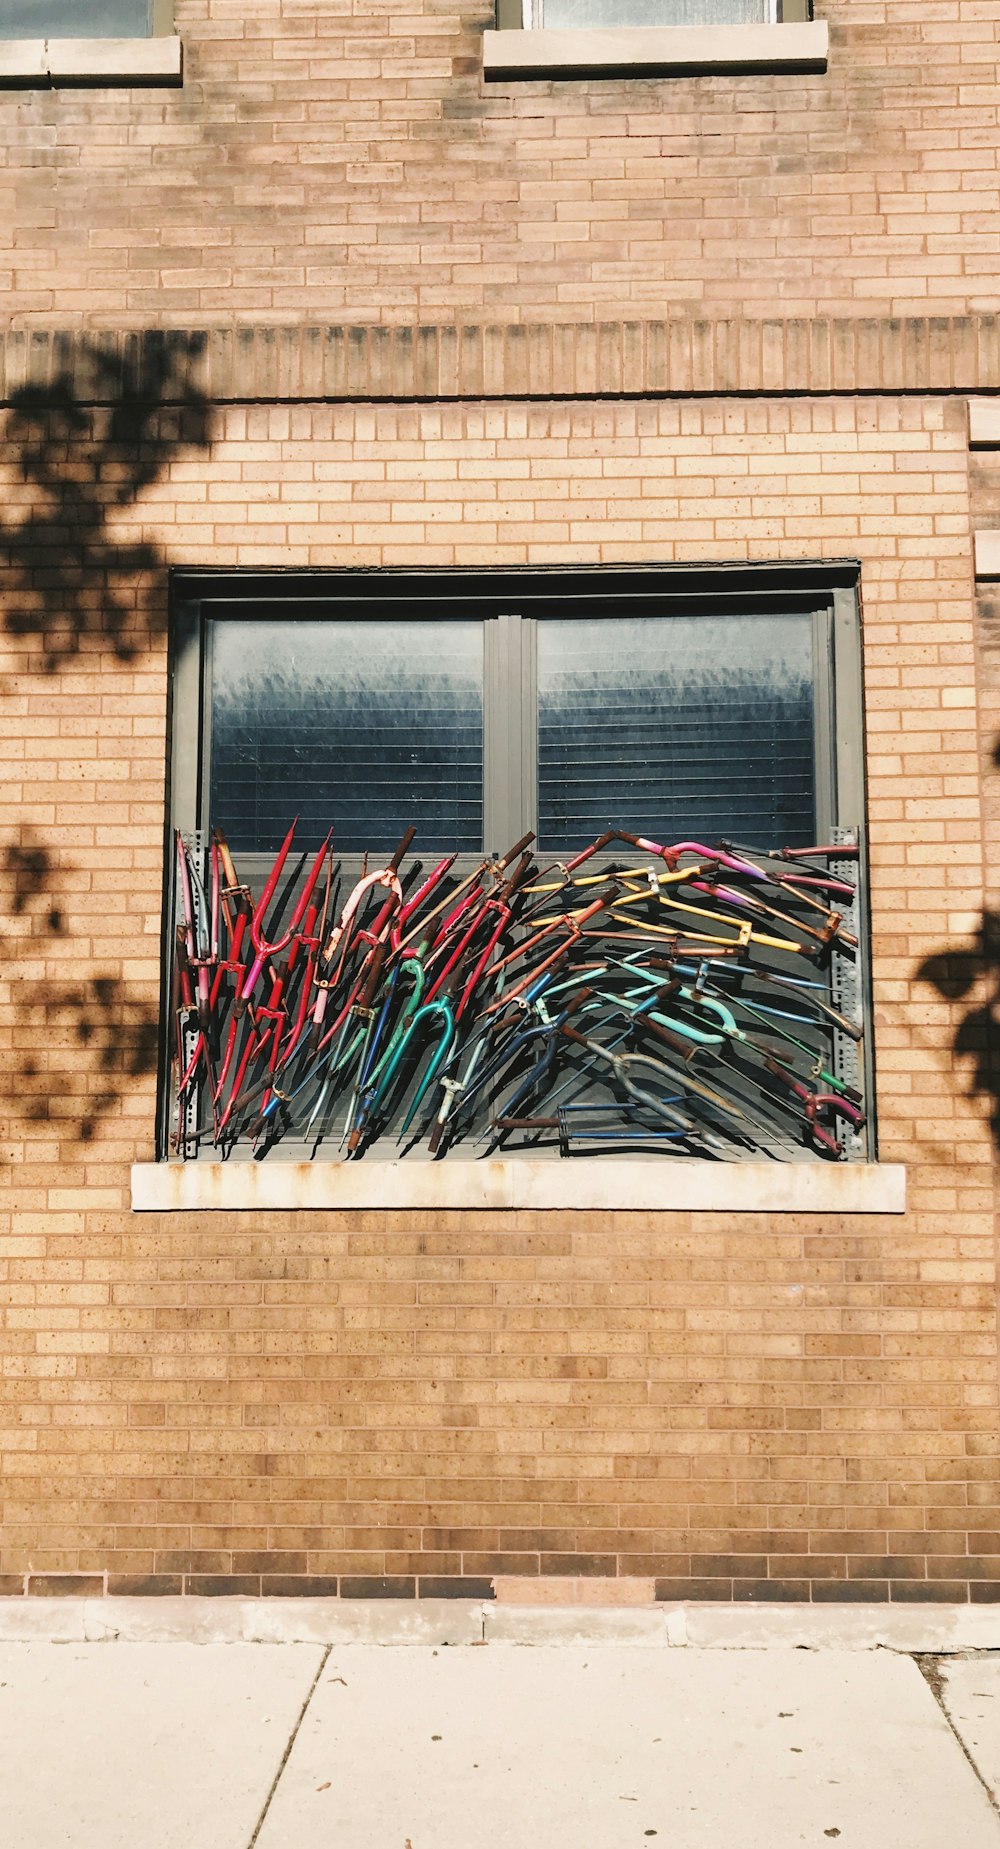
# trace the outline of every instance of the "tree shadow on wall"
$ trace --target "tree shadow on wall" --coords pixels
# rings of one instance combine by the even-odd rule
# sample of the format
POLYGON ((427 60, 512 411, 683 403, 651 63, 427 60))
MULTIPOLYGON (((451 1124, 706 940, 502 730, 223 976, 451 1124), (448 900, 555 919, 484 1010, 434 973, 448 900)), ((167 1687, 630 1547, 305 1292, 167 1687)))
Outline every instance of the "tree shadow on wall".
MULTIPOLYGON (((0 710, 10 698, 26 701, 27 711, 46 712, 43 679, 55 690, 80 656, 97 670, 108 657, 132 662, 162 636, 166 618, 166 556, 149 541, 116 541, 114 519, 160 478, 174 457, 211 448, 211 407, 192 379, 205 336, 143 334, 118 353, 96 341, 77 343, 73 363, 46 384, 28 384, 13 396, 3 432, 3 450, 23 485, 19 508, 16 484, 0 517, 8 671, 0 685, 0 710)), ((0 1079, 5 1146, 16 1150, 15 1122, 50 1123, 58 1139, 91 1138, 99 1118, 117 1108, 131 1081, 155 1067, 158 1039, 156 1009, 114 970, 94 967, 88 932, 100 935, 101 919, 74 912, 89 893, 90 877, 73 863, 71 837, 62 826, 58 804, 51 838, 38 822, 14 830, 0 849, 0 951, 14 1041, 0 1079), (76 934, 82 937, 79 960, 72 953, 76 934)), ((48 757, 48 735, 26 737, 25 779, 48 757)), ((80 737, 81 756, 92 741, 80 737)))
MULTIPOLYGON (((986 992, 981 1005, 971 1006, 960 1019, 952 1044, 955 1052, 973 1059, 970 1093, 990 1099, 990 1122, 995 1146, 1000 1150, 1000 913, 984 909, 974 950, 945 949, 925 959, 917 969, 917 979, 930 985, 949 1003, 965 1001, 981 983, 986 992)), ((993 752, 993 763, 1000 768, 1000 741, 993 752)))
POLYGON ((64 370, 50 384, 25 386, 13 398, 4 434, 5 451, 14 458, 29 492, 25 514, 18 524, 0 523, 0 543, 11 577, 5 625, 10 635, 38 640, 39 655, 31 665, 51 675, 80 651, 87 636, 97 637, 122 660, 131 660, 148 644, 158 623, 137 593, 143 582, 166 569, 164 556, 149 542, 116 544, 108 529, 116 512, 126 508, 159 479, 178 452, 210 448, 211 407, 192 381, 192 369, 204 344, 204 335, 146 334, 129 355, 81 343, 73 371, 64 370))

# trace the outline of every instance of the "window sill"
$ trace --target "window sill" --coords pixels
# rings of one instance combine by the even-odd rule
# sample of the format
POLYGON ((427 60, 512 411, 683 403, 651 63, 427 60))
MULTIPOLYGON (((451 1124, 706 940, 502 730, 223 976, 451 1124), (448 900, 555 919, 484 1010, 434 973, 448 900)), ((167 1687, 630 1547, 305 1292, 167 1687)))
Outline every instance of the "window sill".
POLYGON ((0 87, 123 86, 127 87, 178 85, 182 82, 182 40, 176 36, 163 36, 144 39, 74 39, 0 40, 0 87))
POLYGON ((969 436, 970 446, 974 448, 1000 448, 1000 402, 993 399, 971 399, 968 406, 969 420, 969 436))
POLYGON ((826 70, 828 51, 828 28, 824 21, 736 26, 625 28, 566 30, 487 30, 484 34, 484 74, 487 79, 623 74, 663 74, 800 70, 826 70))
POLYGON ((441 1209, 542 1210, 901 1214, 906 1208, 906 1173, 901 1165, 754 1162, 723 1164, 691 1163, 659 1157, 639 1158, 446 1160, 437 1162, 418 1157, 403 1161, 323 1162, 171 1162, 136 1164, 132 1169, 132 1210, 137 1212, 266 1210, 271 1211, 390 1209, 441 1209))
POLYGON ((973 534, 974 558, 974 574, 976 579, 994 579, 1000 576, 1000 529, 976 529, 973 534))

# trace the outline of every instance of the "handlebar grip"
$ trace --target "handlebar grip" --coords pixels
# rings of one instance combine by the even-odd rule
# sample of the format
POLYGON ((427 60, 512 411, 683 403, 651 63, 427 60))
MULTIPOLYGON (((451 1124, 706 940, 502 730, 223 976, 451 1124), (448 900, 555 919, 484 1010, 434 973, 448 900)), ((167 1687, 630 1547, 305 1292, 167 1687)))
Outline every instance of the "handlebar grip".
POLYGON ((225 836, 221 828, 215 827, 213 831, 213 838, 217 846, 227 884, 231 888, 236 888, 239 884, 232 856, 225 836))
POLYGON ((571 874, 580 866, 584 864, 595 855, 600 853, 614 840, 622 838, 614 830, 608 829, 601 834, 590 844, 566 863, 566 872, 571 874))
POLYGON ((676 938, 669 940, 672 948, 664 953, 651 953, 647 956, 646 961, 651 969, 667 969, 673 971, 677 960, 678 952, 678 942, 676 938))
POLYGON ((509 901, 525 882, 533 866, 533 858, 530 852, 525 851, 513 873, 505 883, 504 891, 509 901))
POLYGON ((696 1044, 682 1036, 676 1034, 661 1023, 642 1017, 642 1025, 652 1033, 661 1043, 665 1045, 686 1063, 692 1062, 697 1049, 696 1044))
POLYGON ((391 871, 398 872, 399 867, 417 832, 415 826, 411 825, 407 829, 389 864, 391 871))
POLYGON ((535 841, 534 831, 528 831, 520 840, 515 843, 501 859, 499 864, 504 870, 535 841))
POLYGON ((387 951, 387 942, 383 939, 375 946, 369 971, 355 1006, 360 1009, 367 1009, 371 1007, 373 998, 379 983, 387 951))

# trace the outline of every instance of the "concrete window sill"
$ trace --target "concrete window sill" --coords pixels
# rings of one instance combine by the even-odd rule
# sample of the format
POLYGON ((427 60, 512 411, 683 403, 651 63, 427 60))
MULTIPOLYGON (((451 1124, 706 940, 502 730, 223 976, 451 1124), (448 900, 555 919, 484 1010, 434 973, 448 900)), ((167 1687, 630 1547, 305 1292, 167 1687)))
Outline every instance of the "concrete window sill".
POLYGON ((490 80, 595 75, 633 75, 800 70, 825 71, 828 57, 828 27, 822 20, 792 23, 694 27, 615 28, 568 30, 487 30, 484 34, 484 76, 490 80))
POLYGON ((162 36, 145 39, 78 39, 0 40, 0 87, 124 86, 131 87, 178 85, 182 83, 182 42, 178 36, 162 36))
POLYGON ((655 1158, 555 1160, 524 1157, 518 1159, 365 1161, 355 1163, 215 1161, 134 1164, 132 1171, 132 1209, 136 1212, 266 1210, 270 1211, 390 1209, 449 1209, 802 1213, 893 1214, 905 1211, 905 1169, 899 1165, 755 1162, 716 1164, 655 1158))
POLYGON ((980 529, 973 532, 974 554, 974 570, 976 579, 995 579, 1000 577, 1000 529, 980 529))
POLYGON ((969 439, 971 447, 1000 448, 1000 400, 992 399, 972 399, 969 403, 969 439))

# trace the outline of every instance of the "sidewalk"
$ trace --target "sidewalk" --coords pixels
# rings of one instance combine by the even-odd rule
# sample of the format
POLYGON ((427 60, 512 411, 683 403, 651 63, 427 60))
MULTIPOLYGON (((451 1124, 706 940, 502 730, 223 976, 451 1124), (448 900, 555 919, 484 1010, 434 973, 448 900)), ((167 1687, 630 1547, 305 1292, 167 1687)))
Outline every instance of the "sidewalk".
MULTIPOLYGON (((152 1600, 105 1633, 118 1641, 86 1642, 95 1622, 65 1601, 0 1612, 1 1840, 12 1849, 416 1849, 730 1849, 782 1849, 835 1842, 844 1849, 1000 1849, 1000 1650, 916 1655, 880 1644, 868 1614, 714 1611, 714 1643, 694 1644, 647 1613, 514 1613, 483 1641, 482 1607, 350 1615, 354 1629, 397 1641, 120 1641, 145 1629, 161 1636, 181 1623, 152 1600), (8 1641, 30 1624, 41 1634, 29 1641, 8 1641)), ((206 1636, 232 1625, 234 1614, 209 1601, 184 1601, 213 1609, 185 1615, 206 1636)), ((274 1621, 273 1633, 293 1635, 309 1624, 274 1621)), ((922 1641, 936 1641, 941 1625, 935 1613, 922 1641)), ((910 1622, 911 1640, 921 1641, 919 1616, 910 1622)))

